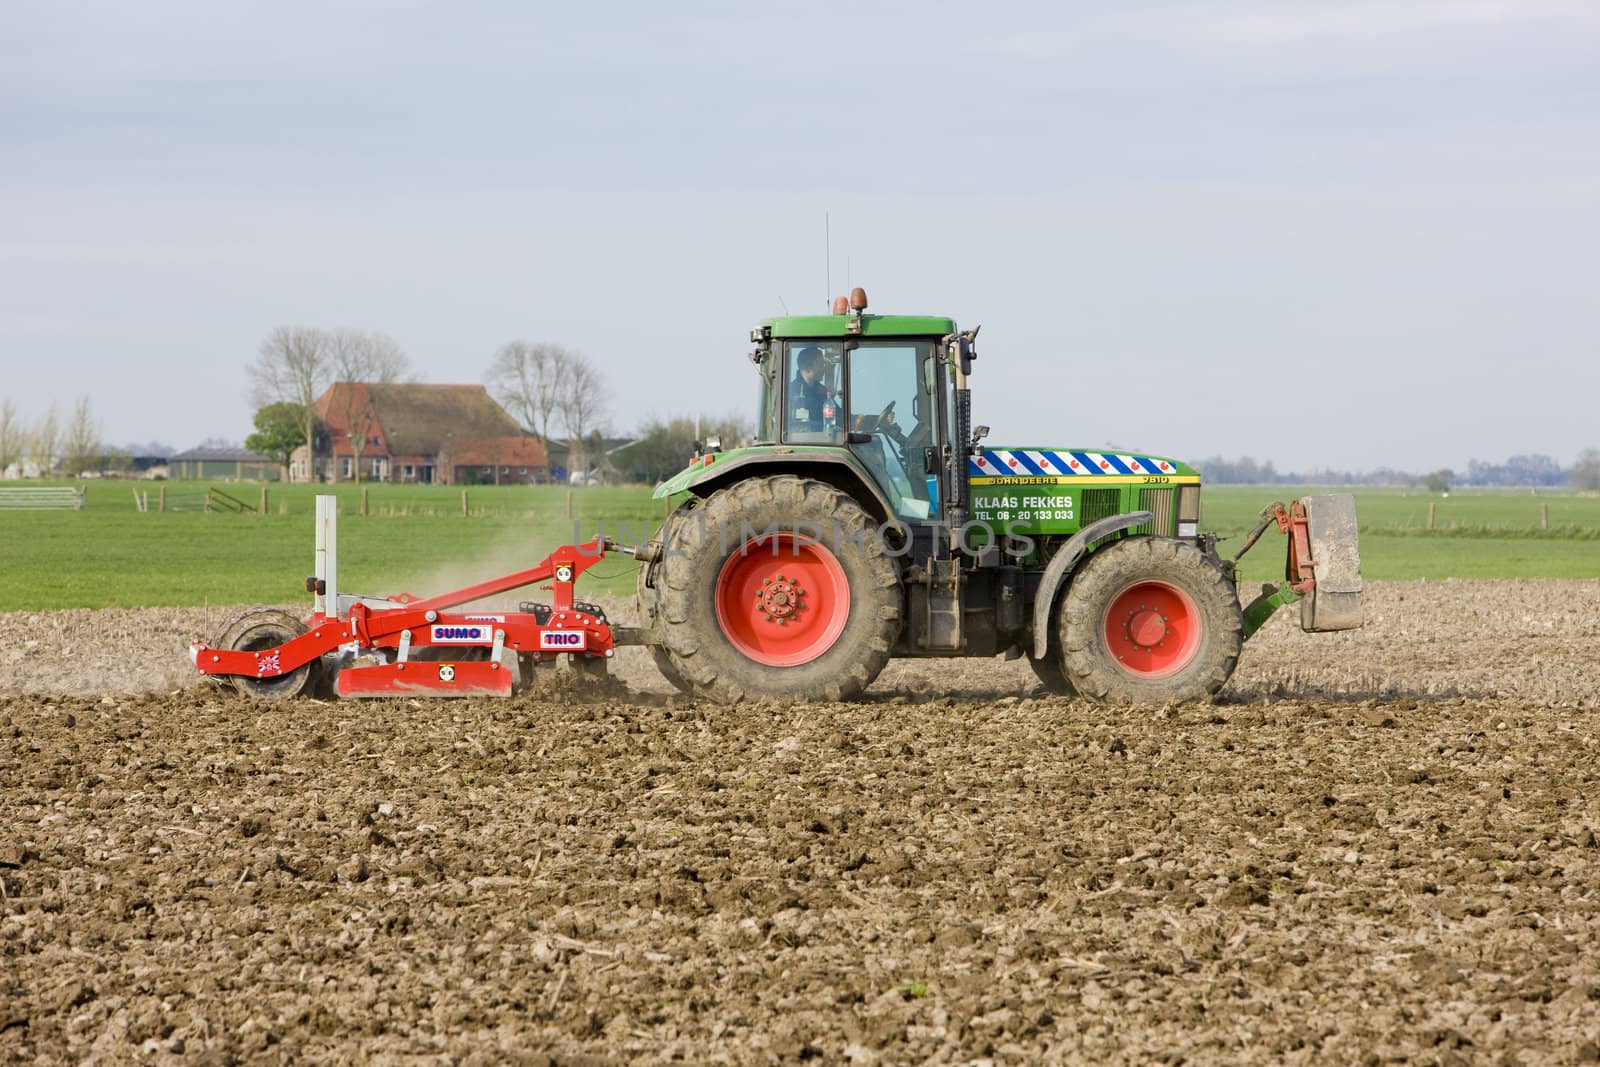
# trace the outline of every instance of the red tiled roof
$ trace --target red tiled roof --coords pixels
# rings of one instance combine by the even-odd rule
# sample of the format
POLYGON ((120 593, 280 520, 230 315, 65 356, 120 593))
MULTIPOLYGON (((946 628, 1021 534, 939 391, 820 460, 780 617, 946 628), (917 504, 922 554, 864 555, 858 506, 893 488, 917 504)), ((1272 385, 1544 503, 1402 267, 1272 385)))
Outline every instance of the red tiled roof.
POLYGON ((329 431, 336 453, 350 453, 346 420, 353 414, 358 425, 361 415, 370 408, 374 417, 365 454, 437 455, 449 441, 453 450, 459 452, 463 442, 478 438, 515 437, 522 433, 519 424, 479 385, 462 385, 407 383, 361 383, 339 382, 331 386, 314 404, 315 411, 329 431), (383 442, 379 448, 370 443, 374 435, 383 442))
POLYGON ((538 438, 522 436, 478 437, 452 445, 448 458, 452 466, 486 466, 544 468, 547 461, 547 453, 538 438))

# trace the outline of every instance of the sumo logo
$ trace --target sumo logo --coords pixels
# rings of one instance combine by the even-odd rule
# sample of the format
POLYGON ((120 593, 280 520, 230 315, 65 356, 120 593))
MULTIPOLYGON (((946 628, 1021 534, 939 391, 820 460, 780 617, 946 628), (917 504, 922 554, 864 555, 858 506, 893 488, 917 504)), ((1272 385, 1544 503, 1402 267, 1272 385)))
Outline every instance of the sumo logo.
POLYGON ((540 634, 540 648, 547 650, 580 650, 586 648, 586 634, 582 631, 547 631, 540 634))
POLYGON ((431 642, 436 643, 481 644, 490 642, 490 628, 484 626, 466 625, 441 625, 432 627, 431 634, 431 642))

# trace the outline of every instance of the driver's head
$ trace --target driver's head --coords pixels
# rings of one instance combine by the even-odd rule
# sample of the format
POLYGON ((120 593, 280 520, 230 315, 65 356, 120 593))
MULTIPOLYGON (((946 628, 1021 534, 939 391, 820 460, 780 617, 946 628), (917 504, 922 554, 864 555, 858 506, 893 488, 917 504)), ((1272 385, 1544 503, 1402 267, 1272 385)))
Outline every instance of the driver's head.
POLYGON ((820 377, 822 369, 822 351, 816 347, 809 346, 800 349, 796 356, 796 367, 802 378, 808 383, 813 383, 820 377))

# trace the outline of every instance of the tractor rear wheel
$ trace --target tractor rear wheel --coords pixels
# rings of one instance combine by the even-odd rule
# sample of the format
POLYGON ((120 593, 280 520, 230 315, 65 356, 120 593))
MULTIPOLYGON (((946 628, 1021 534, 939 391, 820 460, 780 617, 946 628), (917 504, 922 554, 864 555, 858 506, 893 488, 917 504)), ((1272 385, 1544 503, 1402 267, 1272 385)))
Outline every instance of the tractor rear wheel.
MULTIPOLYGON (((648 628, 656 627, 657 618, 657 591, 648 585, 648 579, 652 569, 659 566, 654 563, 645 563, 639 566, 636 591, 642 624, 648 628)), ((691 693, 692 687, 677 671, 664 647, 658 643, 647 646, 652 659, 660 674, 680 692, 691 693)), ((672 525, 687 513, 687 509, 680 507, 667 518, 658 532, 656 540, 663 544, 670 543, 674 535, 671 531, 672 525)))
POLYGON ((1103 702, 1130 704, 1181 702, 1211 698, 1226 684, 1237 663, 1242 645, 1242 616, 1235 589, 1217 561, 1188 542, 1149 536, 1124 539, 1094 553, 1074 576, 1059 614, 1060 661, 1064 676, 1083 695, 1103 702))
POLYGON ((702 506, 663 527, 663 553, 655 578, 655 617, 672 682, 681 679, 697 695, 728 704, 742 699, 837 700, 856 696, 876 678, 888 660, 902 623, 899 565, 886 552, 873 520, 851 497, 830 485, 791 474, 742 481, 711 494, 702 506))
MULTIPOLYGON (((307 627, 296 617, 284 611, 255 605, 235 615, 224 622, 213 647, 238 651, 260 651, 284 644, 307 631, 307 627)), ((321 674, 321 661, 315 659, 285 674, 266 678, 256 678, 239 675, 228 676, 228 680, 241 692, 267 700, 286 700, 307 692, 314 686, 321 674)))

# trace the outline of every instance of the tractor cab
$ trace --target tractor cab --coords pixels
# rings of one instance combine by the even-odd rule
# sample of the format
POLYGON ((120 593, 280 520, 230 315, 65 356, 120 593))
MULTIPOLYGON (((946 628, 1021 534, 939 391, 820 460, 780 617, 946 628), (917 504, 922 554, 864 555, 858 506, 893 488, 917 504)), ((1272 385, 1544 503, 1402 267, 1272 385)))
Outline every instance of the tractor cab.
POLYGON ((805 338, 776 340, 770 365, 763 378, 767 393, 757 439, 770 444, 844 449, 864 467, 897 519, 912 524, 939 518, 941 454, 945 439, 938 370, 938 339, 923 337, 876 337, 839 340, 805 338))
POLYGON ((922 316, 872 316, 864 314, 866 295, 858 288, 847 303, 841 296, 832 315, 788 317, 766 321, 752 333, 758 348, 751 354, 760 369, 762 390, 756 447, 785 449, 820 460, 824 451, 835 453, 828 461, 843 461, 869 479, 883 519, 911 527, 941 521, 950 492, 946 471, 953 470, 949 410, 944 391, 947 342, 955 327, 949 318, 922 316))

